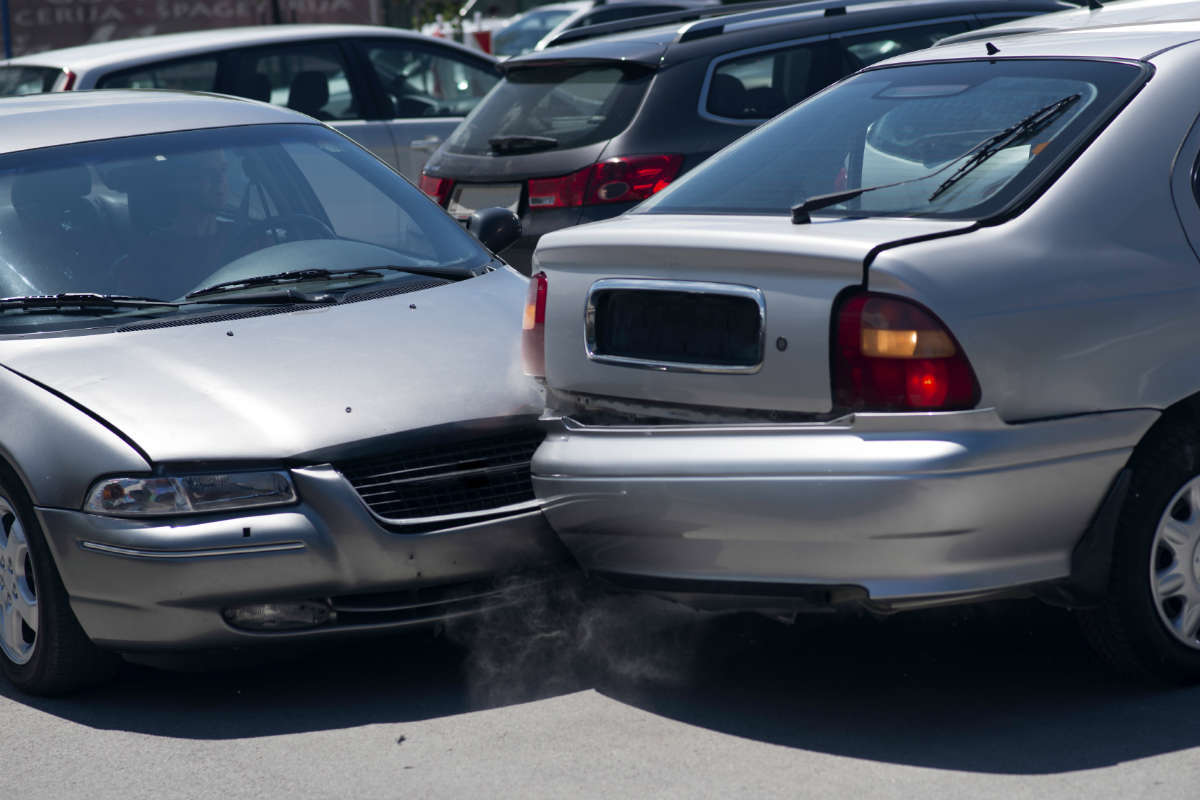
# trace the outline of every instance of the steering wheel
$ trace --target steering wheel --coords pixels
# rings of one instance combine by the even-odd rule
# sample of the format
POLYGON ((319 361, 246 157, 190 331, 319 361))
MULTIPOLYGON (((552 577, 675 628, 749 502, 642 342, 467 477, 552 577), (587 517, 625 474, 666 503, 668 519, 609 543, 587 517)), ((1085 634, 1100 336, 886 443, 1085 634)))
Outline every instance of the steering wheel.
POLYGON ((338 235, 323 221, 309 214, 291 213, 243 223, 244 230, 239 233, 235 240, 235 250, 243 253, 288 242, 312 239, 338 239, 338 235))

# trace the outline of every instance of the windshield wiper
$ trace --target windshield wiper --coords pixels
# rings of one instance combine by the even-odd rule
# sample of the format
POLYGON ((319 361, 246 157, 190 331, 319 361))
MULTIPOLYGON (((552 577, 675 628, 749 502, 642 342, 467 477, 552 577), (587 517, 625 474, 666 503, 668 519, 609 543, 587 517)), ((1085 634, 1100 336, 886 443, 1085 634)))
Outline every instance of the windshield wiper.
POLYGON ((508 154, 520 152, 532 152, 557 148, 559 143, 557 139, 550 137, 530 135, 493 136, 488 140, 490 148, 495 154, 508 154))
POLYGON ((1081 97, 1080 93, 1063 98, 1042 108, 1011 126, 989 137, 930 173, 899 181, 815 196, 793 206, 791 210, 793 223, 802 224, 812 222, 808 213, 850 200, 866 193, 927 180, 943 172, 951 166, 966 158, 966 162, 948 178, 929 196, 928 201, 933 201, 983 162, 1021 138, 1032 135, 1041 130, 1081 97))
MULTIPOLYGON (((333 280, 360 277, 383 279, 382 271, 392 271, 445 278, 449 280, 460 280, 465 277, 462 270, 437 267, 425 267, 383 265, 374 267, 334 270, 319 268, 302 269, 221 282, 192 292, 184 297, 189 300, 200 297, 262 286, 267 286, 318 280, 333 280)), ((320 298, 308 302, 327 302, 324 295, 312 295, 307 297, 320 298)), ((294 296, 302 302, 305 294, 292 290, 294 296)), ((261 299, 263 295, 247 297, 247 303, 261 299)))
POLYGON ((130 308, 177 308, 177 303, 145 297, 84 292, 64 292, 52 295, 40 295, 18 296, 0 298, 0 311, 20 309, 25 310, 54 310, 75 309, 101 311, 117 311, 130 308))

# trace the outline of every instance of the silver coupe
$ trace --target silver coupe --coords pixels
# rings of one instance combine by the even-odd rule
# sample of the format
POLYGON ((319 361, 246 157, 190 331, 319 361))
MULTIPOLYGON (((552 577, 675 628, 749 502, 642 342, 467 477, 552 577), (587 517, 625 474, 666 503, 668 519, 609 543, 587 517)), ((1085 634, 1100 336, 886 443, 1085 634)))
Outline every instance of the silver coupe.
POLYGON ((1023 594, 1076 608, 1090 638, 1119 666, 1175 682, 1200 680, 1200 96, 1200 22, 1176 22, 1058 32, 967 43, 902 56, 853 75, 741 140, 623 218, 550 234, 539 245, 525 318, 527 369, 546 378, 550 435, 533 459, 534 485, 552 524, 585 568, 612 581, 711 608, 751 608, 782 616, 817 608, 856 606, 881 612, 1023 594))
POLYGON ((527 283, 402 177, 344 136, 299 113, 251 101, 167 92, 114 91, 44 95, 0 100, 0 667, 16 686, 31 693, 63 692, 106 674, 114 652, 215 648, 402 627, 472 612, 491 603, 501 573, 553 571, 568 558, 537 509, 527 464, 542 435, 534 425, 543 399, 520 371, 517 320, 527 283))

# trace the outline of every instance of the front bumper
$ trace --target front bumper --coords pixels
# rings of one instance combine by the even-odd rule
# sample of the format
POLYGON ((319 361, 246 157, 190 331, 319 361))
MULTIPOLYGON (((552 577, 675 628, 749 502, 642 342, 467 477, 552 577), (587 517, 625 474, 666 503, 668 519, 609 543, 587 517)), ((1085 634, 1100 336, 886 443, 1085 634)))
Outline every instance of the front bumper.
POLYGON ((1068 577, 1071 554, 1112 481, 1159 412, 1139 409, 1008 426, 992 410, 927 414, 863 414, 829 423, 778 425, 585 426, 568 419, 544 419, 551 432, 533 459, 534 487, 550 522, 584 569, 711 607, 754 606, 753 595, 775 598, 759 604, 779 608, 798 587, 840 587, 826 596, 865 599, 881 607, 984 595, 1068 577))
POLYGON ((124 650, 203 648, 419 625, 480 610, 519 597, 519 585, 502 577, 513 573, 542 577, 568 572, 572 561, 535 507, 483 521, 422 533, 393 532, 363 504, 351 485, 330 466, 291 470, 302 503, 293 506, 169 521, 120 519, 61 509, 41 508, 37 511, 75 612, 86 633, 100 646, 124 650), (256 632, 232 627, 222 616, 223 608, 302 599, 330 604, 335 613, 329 623, 306 630, 256 632))

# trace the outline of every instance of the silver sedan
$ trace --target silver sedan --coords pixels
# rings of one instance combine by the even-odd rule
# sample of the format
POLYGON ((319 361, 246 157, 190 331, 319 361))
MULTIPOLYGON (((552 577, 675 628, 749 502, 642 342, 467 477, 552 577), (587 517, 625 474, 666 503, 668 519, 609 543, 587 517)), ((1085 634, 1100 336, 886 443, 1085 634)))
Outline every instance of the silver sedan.
POLYGON ((533 499, 527 464, 542 435, 534 425, 543 399, 519 370, 516 319, 527 284, 404 179, 344 136, 298 113, 246 101, 202 95, 128 91, 49 95, 0 101, 0 454, 0 669, 25 692, 59 693, 103 675, 114 651, 226 647, 402 627, 472 612, 491 603, 501 573, 555 571, 567 558, 533 499))
POLYGON ((805 610, 853 605, 880 612, 1030 593, 1078 609, 1088 634, 1117 665, 1174 681, 1200 680, 1200 372, 1196 310, 1200 300, 1200 132, 1194 75, 1200 66, 1200 23, 1173 23, 1005 38, 914 53, 858 73, 749 135, 623 218, 551 234, 539 244, 526 316, 527 369, 547 381, 549 436, 534 458, 535 489, 552 524, 586 569, 619 584, 672 596, 708 608, 753 608, 786 617, 805 610))

